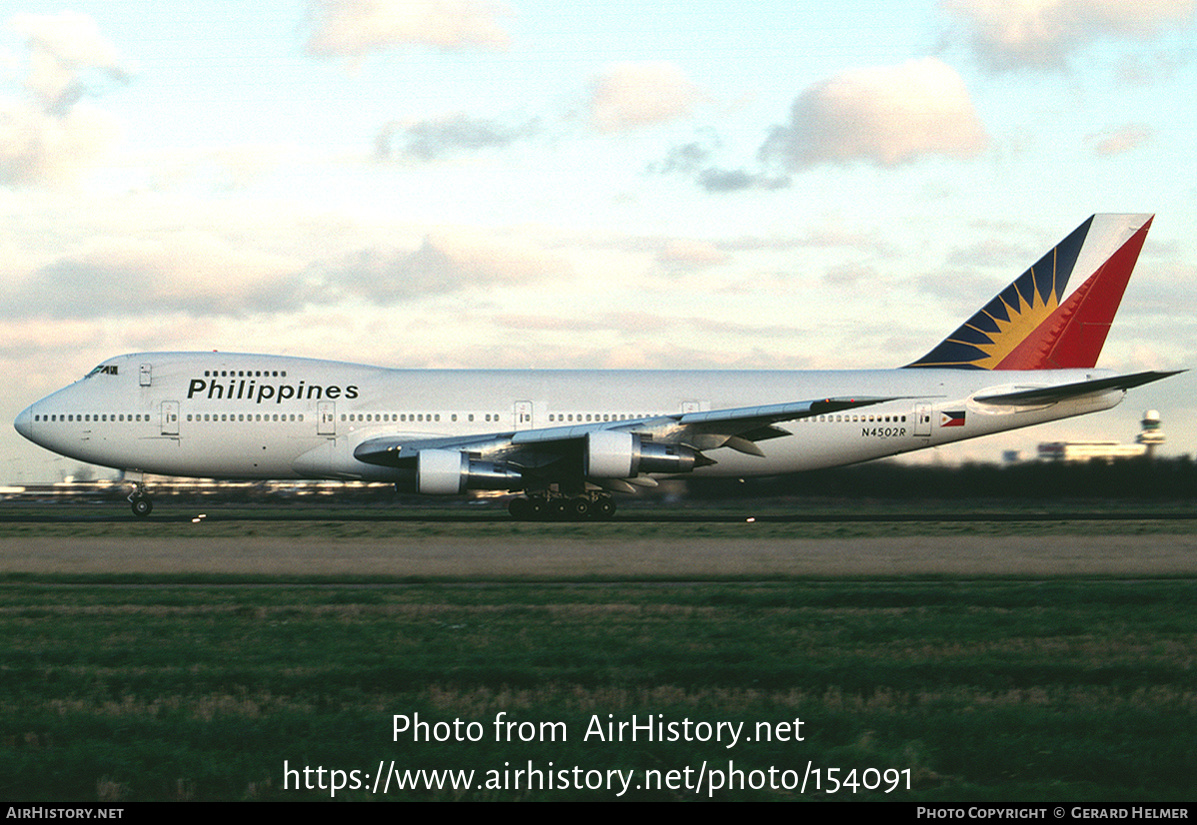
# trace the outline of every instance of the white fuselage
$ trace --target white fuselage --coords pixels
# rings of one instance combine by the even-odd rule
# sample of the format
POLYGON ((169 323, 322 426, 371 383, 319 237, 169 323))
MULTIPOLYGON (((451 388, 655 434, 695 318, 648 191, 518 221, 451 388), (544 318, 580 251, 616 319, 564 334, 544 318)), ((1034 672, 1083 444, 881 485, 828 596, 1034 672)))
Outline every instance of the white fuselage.
POLYGON ((764 458, 721 447, 707 453, 717 463, 696 469, 693 475, 769 475, 854 463, 1109 408, 1121 401, 1125 391, 1115 390, 1049 404, 992 406, 972 400, 976 396, 1085 381, 1110 374, 1101 370, 1003 371, 936 369, 853 371, 717 371, 400 370, 291 357, 214 353, 142 353, 109 358, 89 376, 29 406, 16 421, 17 430, 46 449, 83 461, 133 472, 233 479, 342 479, 395 480, 398 470, 357 461, 353 451, 364 440, 381 436, 423 438, 477 435, 833 397, 885 396, 899 400, 780 424, 792 435, 759 441, 764 458))

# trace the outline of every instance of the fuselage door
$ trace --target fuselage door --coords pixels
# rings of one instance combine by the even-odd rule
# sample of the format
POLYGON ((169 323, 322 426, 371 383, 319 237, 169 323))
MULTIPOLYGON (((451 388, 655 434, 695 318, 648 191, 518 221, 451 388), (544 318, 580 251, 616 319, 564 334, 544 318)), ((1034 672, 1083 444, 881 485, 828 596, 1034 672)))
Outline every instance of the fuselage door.
POLYGON ((140 365, 139 372, 139 382, 140 386, 145 387, 151 386, 152 378, 152 369, 151 364, 144 363, 140 365))
POLYGON ((336 435, 335 402, 331 401, 317 401, 318 435, 324 435, 331 436, 336 435))
POLYGON ((915 409, 914 426, 913 435, 928 437, 931 435, 931 419, 932 415, 931 406, 927 404, 916 404, 915 409))
POLYGON ((175 436, 179 434, 179 402, 175 401, 163 401, 161 404, 161 434, 175 436))
POLYGON ((515 401, 513 410, 515 430, 524 430, 532 428, 533 424, 533 406, 531 401, 515 401))

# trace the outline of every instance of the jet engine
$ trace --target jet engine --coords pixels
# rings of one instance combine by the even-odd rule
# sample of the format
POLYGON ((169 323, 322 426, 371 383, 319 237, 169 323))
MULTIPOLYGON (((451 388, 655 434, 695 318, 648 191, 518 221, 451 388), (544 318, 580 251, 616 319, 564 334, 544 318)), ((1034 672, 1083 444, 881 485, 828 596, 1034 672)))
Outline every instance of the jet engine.
POLYGON ((655 443, 643 440, 638 434, 607 430, 588 433, 584 454, 584 473, 587 477, 612 479, 633 478, 642 473, 684 473, 692 471, 700 461, 698 451, 683 445, 655 443))
POLYGON ((454 450, 429 449, 419 451, 416 464, 415 485, 417 493, 435 495, 457 495, 468 489, 521 489, 524 485, 521 472, 511 466, 471 459, 466 453, 454 450))

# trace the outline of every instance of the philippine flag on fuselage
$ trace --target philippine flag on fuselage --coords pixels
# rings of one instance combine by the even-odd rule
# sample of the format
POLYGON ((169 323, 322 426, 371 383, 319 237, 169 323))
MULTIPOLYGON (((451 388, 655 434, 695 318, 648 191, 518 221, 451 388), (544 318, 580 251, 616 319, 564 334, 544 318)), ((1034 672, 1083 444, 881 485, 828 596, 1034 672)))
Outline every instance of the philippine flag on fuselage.
POLYGON ((955 427, 963 427, 965 424, 965 411, 941 411, 940 428, 955 427))

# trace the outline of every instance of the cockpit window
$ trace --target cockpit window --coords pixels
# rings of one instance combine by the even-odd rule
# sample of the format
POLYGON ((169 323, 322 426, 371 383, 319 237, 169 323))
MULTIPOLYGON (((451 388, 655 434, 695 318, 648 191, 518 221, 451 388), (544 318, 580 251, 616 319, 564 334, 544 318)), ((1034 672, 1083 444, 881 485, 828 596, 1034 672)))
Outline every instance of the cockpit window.
POLYGON ((98 374, 113 375, 118 375, 118 365, 110 364, 101 364, 91 370, 88 374, 84 376, 84 380, 88 379, 98 374))

